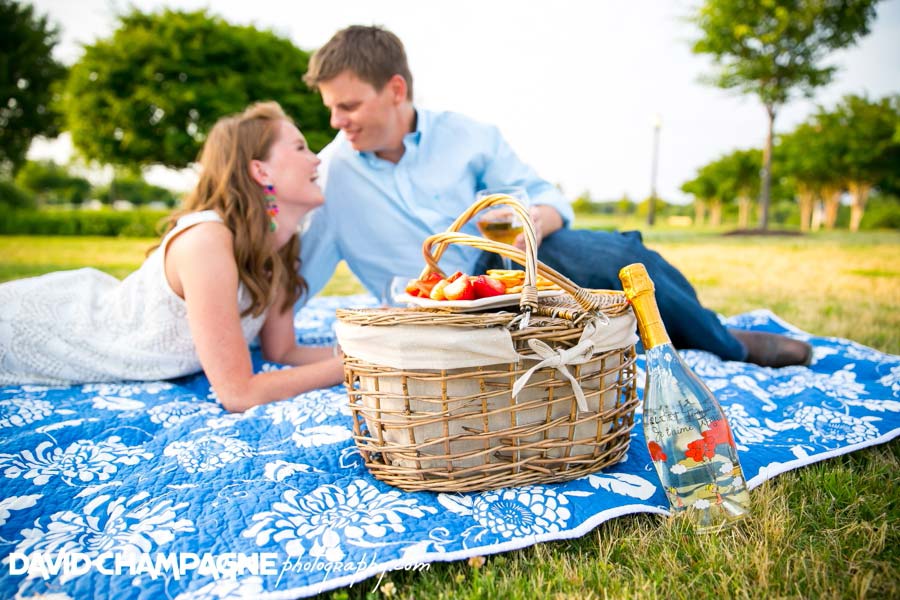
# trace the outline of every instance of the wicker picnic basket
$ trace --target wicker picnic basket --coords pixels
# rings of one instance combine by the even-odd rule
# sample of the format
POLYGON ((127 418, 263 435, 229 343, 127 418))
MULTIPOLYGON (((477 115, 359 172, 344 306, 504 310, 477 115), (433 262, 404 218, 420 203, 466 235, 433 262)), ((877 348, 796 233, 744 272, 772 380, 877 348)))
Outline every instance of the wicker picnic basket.
POLYGON ((469 313, 443 309, 406 308, 338 309, 337 334, 344 352, 345 381, 354 428, 354 439, 368 469, 376 478, 405 490, 461 492, 575 479, 620 461, 628 450, 635 406, 635 319, 622 292, 582 289, 557 272, 537 261, 534 229, 527 211, 508 196, 494 195, 475 203, 444 232, 430 237, 422 244, 426 266, 421 276, 440 271, 437 263, 449 243, 467 245, 508 257, 525 267, 525 282, 518 309, 469 313), (479 210, 501 204, 509 205, 524 222, 526 252, 514 247, 458 232, 479 210), (539 298, 535 284, 538 272, 567 293, 550 298, 539 298))

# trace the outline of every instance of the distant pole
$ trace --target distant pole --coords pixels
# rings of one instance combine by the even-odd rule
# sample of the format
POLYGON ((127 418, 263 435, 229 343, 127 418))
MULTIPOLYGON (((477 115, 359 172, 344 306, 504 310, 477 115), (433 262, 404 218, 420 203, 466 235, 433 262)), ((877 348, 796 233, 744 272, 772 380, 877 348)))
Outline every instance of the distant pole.
POLYGON ((661 125, 661 117, 657 113, 654 118, 654 135, 652 159, 651 178, 651 191, 648 203, 648 213, 647 222, 649 226, 653 226, 655 221, 655 215, 657 192, 656 184, 657 180, 658 164, 658 157, 659 141, 661 125))

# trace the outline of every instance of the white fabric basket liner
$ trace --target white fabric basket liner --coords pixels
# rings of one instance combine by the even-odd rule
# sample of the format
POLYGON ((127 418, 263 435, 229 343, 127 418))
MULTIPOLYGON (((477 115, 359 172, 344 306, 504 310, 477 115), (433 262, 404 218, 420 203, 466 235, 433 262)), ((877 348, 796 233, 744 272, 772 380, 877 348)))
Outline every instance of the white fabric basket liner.
MULTIPOLYGON (((601 353, 630 346, 636 342, 636 321, 632 312, 628 311, 620 316, 609 318, 595 318, 586 323, 578 343, 569 349, 554 349, 539 339, 529 339, 528 344, 533 353, 522 354, 516 351, 510 331, 504 327, 470 328, 419 325, 369 326, 338 322, 336 326, 337 337, 345 354, 372 364, 405 371, 410 370, 452 370, 529 361, 528 370, 517 379, 511 391, 513 397, 517 397, 536 372, 544 368, 553 368, 570 381, 580 411, 586 412, 590 410, 583 391, 569 370, 568 366, 585 364, 601 353)), ((470 385, 460 382, 466 389, 459 392, 470 392, 470 385)))
MULTIPOLYGON (((503 327, 472 328, 420 325, 373 326, 351 324, 339 321, 336 325, 337 338, 344 353, 372 364, 403 370, 425 369, 429 370, 465 368, 515 362, 521 359, 545 358, 535 354, 519 354, 515 349, 510 331, 503 327)), ((628 311, 622 315, 603 320, 595 319, 586 325, 578 344, 566 353, 573 357, 583 354, 590 349, 595 354, 632 345, 637 341, 635 319, 632 312, 628 311)))

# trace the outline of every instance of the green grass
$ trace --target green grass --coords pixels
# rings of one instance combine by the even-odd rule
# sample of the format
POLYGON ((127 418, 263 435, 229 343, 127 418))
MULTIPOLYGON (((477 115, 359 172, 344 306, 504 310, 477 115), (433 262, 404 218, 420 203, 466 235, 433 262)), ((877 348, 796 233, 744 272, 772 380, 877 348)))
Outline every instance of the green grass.
POLYGON ((146 251, 158 242, 154 238, 77 237, 61 236, 0 236, 0 282, 54 271, 72 269, 90 266, 100 269, 117 277, 122 278, 138 268, 143 261, 146 251))
MULTIPOLYGON (((684 523, 643 514, 609 520, 582 538, 536 545, 519 551, 490 556, 480 569, 464 561, 434 565, 427 571, 415 573, 394 572, 385 577, 396 587, 396 597, 461 599, 606 598, 688 599, 705 598, 896 598, 898 593, 898 511, 896 488, 900 445, 895 443, 841 457, 780 476, 752 491, 754 519, 719 536, 695 536, 684 523)), ((330 594, 335 598, 374 598, 372 581, 330 594)))
MULTIPOLYGON (((377 592, 374 579, 322 596, 328 598, 407 598, 512 598, 637 598, 641 599, 698 598, 900 598, 900 442, 894 441, 780 475, 751 492, 755 518, 719 537, 694 537, 685 524, 649 515, 626 516, 608 521, 580 539, 541 544, 488 557, 484 566, 474 567, 466 561, 433 564, 428 571, 387 573, 377 592)), ((661 228, 644 233, 647 244, 669 258, 694 282, 705 305, 729 315, 757 308, 769 308, 785 319, 817 335, 846 337, 893 354, 900 354, 900 234, 893 232, 826 232, 799 237, 722 237, 720 231, 661 228)), ((120 277, 139 265, 152 239, 0 237, 0 281, 63 268, 96 266, 120 277)), ((325 291, 329 293, 356 293, 363 289, 343 265, 325 291)))

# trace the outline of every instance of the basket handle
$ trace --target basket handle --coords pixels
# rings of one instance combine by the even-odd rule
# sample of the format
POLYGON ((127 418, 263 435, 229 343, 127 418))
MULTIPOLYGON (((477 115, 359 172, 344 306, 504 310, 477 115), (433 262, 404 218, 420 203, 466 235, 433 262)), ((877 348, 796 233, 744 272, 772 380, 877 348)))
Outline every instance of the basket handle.
MULTIPOLYGON (((419 278, 423 279, 432 272, 445 275, 437 264, 449 244, 465 245, 492 252, 510 259, 525 267, 525 275, 519 308, 526 313, 536 312, 541 313, 536 283, 538 273, 559 286, 573 297, 584 310, 591 313, 599 309, 602 301, 595 295, 582 288, 563 275, 538 261, 536 236, 530 214, 520 203, 510 196, 503 194, 494 194, 476 201, 453 222, 447 231, 430 236, 423 243, 423 255, 426 265, 419 278), (524 252, 514 246, 459 232, 459 229, 477 213, 490 206, 505 205, 510 206, 522 221, 526 248, 524 252)), ((565 315, 555 310, 556 315, 576 320, 578 315, 565 315)))

